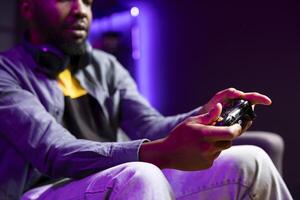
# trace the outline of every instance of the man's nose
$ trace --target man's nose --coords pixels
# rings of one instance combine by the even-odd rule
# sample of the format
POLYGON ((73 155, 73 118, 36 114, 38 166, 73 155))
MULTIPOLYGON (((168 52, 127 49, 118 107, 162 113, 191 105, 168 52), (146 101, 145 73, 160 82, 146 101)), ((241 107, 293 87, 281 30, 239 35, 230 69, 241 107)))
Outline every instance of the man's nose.
POLYGON ((88 8, 86 4, 84 4, 83 0, 73 0, 72 10, 74 14, 75 14, 82 17, 82 16, 86 16, 88 11, 88 8))

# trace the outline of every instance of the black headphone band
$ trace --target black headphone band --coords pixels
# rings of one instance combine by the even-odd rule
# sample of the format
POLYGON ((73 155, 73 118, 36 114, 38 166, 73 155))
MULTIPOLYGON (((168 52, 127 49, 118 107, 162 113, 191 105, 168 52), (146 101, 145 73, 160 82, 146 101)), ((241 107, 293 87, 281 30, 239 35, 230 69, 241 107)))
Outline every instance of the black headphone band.
POLYGON ((92 55, 92 48, 90 44, 86 42, 86 51, 84 54, 77 56, 71 57, 63 53, 63 52, 56 48, 50 45, 34 45, 25 41, 25 45, 24 45, 27 51, 31 54, 38 66, 37 67, 38 70, 43 72, 52 77, 56 77, 59 73, 65 69, 70 65, 72 65, 72 68, 77 69, 83 68, 87 66, 87 65, 91 63, 92 55))

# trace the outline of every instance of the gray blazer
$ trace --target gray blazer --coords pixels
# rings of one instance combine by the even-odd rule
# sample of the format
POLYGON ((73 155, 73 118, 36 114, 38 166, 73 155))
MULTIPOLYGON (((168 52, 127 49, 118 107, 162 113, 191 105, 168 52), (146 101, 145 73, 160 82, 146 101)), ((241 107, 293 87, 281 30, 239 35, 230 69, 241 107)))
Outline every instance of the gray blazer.
POLYGON ((170 117, 164 117, 152 107, 139 93, 135 83, 126 70, 118 63, 114 57, 98 50, 93 50, 93 58, 91 64, 74 74, 84 89, 98 101, 103 110, 106 121, 104 125, 111 134, 117 134, 121 128, 131 140, 126 142, 111 142, 103 143, 92 141, 76 139, 71 133, 60 125, 64 110, 64 97, 55 79, 50 78, 39 70, 39 66, 34 60, 31 54, 25 50, 24 45, 20 45, 0 55, 0 179, 0 199, 18 199, 26 190, 30 188, 41 174, 54 178, 62 178, 67 177, 74 178, 93 173, 125 162, 138 161, 138 153, 140 145, 146 140, 152 140, 166 136, 172 128, 187 117, 195 114, 197 110, 188 113, 170 117))

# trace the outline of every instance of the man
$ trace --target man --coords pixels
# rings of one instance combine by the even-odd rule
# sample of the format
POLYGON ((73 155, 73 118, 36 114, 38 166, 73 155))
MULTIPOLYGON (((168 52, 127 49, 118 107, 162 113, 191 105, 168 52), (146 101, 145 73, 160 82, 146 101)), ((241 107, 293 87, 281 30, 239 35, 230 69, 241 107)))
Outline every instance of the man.
POLYGON ((252 146, 234 147, 222 152, 231 146, 231 142, 243 132, 241 126, 236 124, 229 127, 218 127, 214 125, 220 114, 223 106, 231 99, 243 98, 255 104, 271 105, 271 99, 258 93, 246 93, 230 88, 217 93, 207 104, 189 113, 170 117, 163 117, 156 111, 140 96, 132 79, 113 57, 100 51, 92 50, 86 41, 92 17, 92 0, 22 0, 21 5, 22 14, 29 24, 29 31, 23 43, 0 56, 0 161, 0 199, 149 199, 291 199, 289 192, 268 156, 261 149, 252 146), (120 127, 133 140, 126 142, 115 142, 120 127), (39 182, 41 175, 46 176, 46 182, 39 182))

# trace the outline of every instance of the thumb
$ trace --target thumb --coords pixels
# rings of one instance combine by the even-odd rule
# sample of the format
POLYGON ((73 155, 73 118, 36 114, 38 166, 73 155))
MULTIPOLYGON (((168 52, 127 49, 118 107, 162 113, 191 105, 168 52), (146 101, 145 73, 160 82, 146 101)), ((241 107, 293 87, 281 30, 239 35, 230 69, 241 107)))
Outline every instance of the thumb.
POLYGON ((222 111, 222 105, 219 103, 217 103, 209 112, 202 115, 199 115, 198 120, 199 123, 206 125, 210 125, 217 120, 220 115, 222 111))

